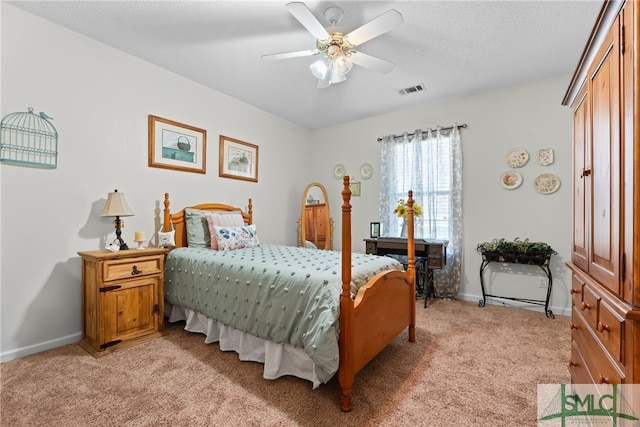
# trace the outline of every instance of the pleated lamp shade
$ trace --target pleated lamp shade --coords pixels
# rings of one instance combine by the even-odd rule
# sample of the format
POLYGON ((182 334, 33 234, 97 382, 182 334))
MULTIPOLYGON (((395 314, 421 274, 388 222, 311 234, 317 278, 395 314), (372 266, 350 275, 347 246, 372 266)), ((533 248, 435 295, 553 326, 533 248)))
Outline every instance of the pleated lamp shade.
POLYGON ((100 216, 102 217, 129 216, 135 215, 128 205, 126 201, 123 193, 119 193, 116 189, 114 192, 109 193, 105 206, 100 216))

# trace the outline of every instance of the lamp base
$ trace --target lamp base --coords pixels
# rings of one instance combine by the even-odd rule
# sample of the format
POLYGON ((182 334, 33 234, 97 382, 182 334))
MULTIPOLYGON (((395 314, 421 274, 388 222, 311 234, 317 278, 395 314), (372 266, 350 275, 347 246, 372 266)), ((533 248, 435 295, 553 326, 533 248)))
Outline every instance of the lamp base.
POLYGON ((127 245, 121 237, 121 229, 124 225, 119 216, 116 216, 116 218, 114 222, 116 230, 116 238, 119 244, 120 248, 120 250, 127 250, 129 249, 127 245))
POLYGON ((141 249, 145 249, 145 247, 143 245, 144 241, 140 240, 142 241, 136 241, 138 245, 136 249, 140 250, 141 249))

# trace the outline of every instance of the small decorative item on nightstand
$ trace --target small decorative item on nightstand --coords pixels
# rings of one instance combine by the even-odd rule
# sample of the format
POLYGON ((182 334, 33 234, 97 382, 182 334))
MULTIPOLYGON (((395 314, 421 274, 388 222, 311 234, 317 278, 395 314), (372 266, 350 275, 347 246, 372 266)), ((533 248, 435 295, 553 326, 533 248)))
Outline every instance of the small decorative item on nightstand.
POLYGON ((134 241, 138 243, 137 249, 144 249, 143 244, 145 240, 145 233, 141 231, 136 231, 134 234, 134 241))

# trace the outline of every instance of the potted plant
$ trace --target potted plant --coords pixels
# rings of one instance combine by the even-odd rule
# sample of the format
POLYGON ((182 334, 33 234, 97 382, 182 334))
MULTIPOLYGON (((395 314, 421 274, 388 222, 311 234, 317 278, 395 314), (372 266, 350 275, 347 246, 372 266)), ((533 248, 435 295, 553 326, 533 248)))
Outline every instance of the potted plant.
POLYGON ((551 248, 551 246, 546 243, 542 242, 532 242, 528 249, 528 253, 530 257, 532 264, 541 265, 545 264, 552 254, 557 254, 557 252, 551 248))
POLYGON ((488 261, 498 261, 500 254, 500 246, 504 239, 494 239, 489 242, 485 242, 478 244, 476 249, 478 253, 479 253, 488 261))
POLYGON ((517 257, 519 252, 519 246, 517 242, 513 241, 508 241, 504 240, 500 246, 500 252, 505 262, 516 262, 517 257))
POLYGON ((523 240, 517 238, 512 241, 501 238, 478 244, 476 249, 483 257, 487 261, 500 261, 525 264, 543 265, 547 262, 551 255, 557 253, 551 246, 543 242, 532 242, 527 238, 523 240))

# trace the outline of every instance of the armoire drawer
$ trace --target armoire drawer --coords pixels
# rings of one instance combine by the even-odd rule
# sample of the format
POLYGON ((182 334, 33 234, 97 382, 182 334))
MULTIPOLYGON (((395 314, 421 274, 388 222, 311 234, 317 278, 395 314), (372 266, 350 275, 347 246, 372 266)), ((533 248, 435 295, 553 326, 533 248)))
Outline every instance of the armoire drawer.
POLYGON ((582 302, 584 285, 584 282, 579 279, 574 273, 572 276, 572 287, 570 291, 571 297, 572 297, 572 301, 575 306, 580 307, 582 302))
POLYGON ((572 383, 577 384, 588 384, 593 383, 593 379, 591 377, 587 368, 580 350, 577 345, 576 341, 572 341, 571 350, 571 356, 569 364, 569 370, 571 378, 572 383))
POLYGON ((572 317, 572 338, 579 349, 584 361, 586 367, 595 383, 624 383, 624 375, 617 366, 615 362, 609 357, 600 344, 591 329, 586 323, 584 318, 574 306, 572 317))
POLYGON ((623 339, 625 320, 612 309, 605 300, 600 300, 599 307, 598 319, 595 331, 596 336, 597 336, 614 359, 621 362, 624 366, 625 362, 621 344, 623 339))
POLYGON ((583 291, 582 302, 578 306, 582 314, 591 328, 595 329, 597 327, 598 311, 598 303, 600 298, 595 294, 589 286, 584 286, 583 291))

